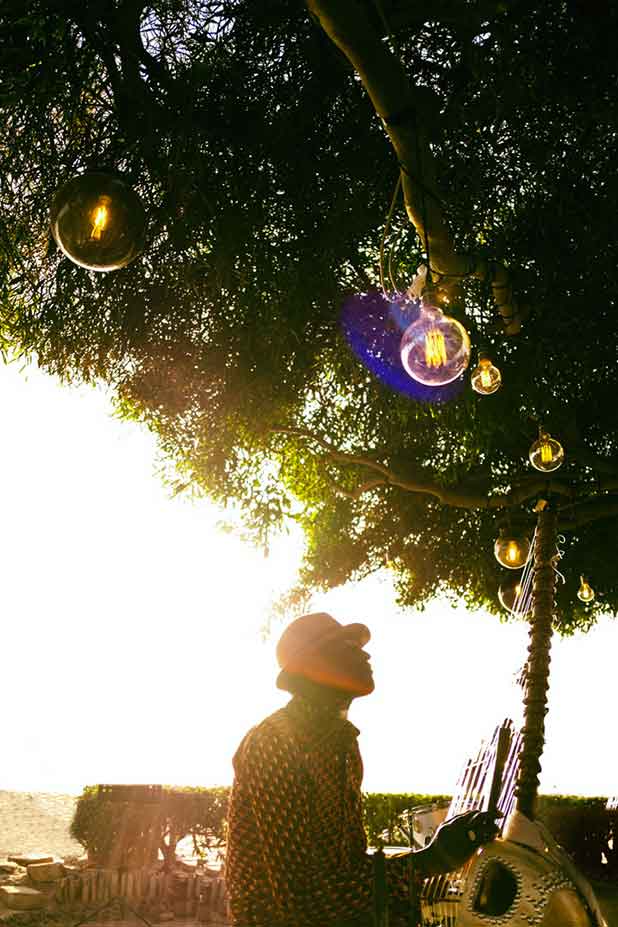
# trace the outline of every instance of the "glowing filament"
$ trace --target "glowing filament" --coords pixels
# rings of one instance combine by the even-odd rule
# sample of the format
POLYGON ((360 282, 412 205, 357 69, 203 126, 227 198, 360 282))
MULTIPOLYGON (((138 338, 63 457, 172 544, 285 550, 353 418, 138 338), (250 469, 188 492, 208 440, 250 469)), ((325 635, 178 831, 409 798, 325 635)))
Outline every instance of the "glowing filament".
POLYGON ((541 463, 551 463, 553 459, 553 454, 551 446, 549 442, 543 441, 540 446, 541 456, 541 463))
POLYGON ((493 385, 492 378, 490 371, 484 364, 481 369, 480 378, 481 384, 485 389, 489 389, 493 385))
POLYGON ((100 240, 109 223, 109 209, 106 201, 109 201, 109 197, 101 197, 99 204, 95 209, 92 216, 93 223, 90 237, 91 239, 100 240))
POLYGON ((520 554, 519 547, 517 543, 512 541, 507 545, 506 558, 510 563, 515 563, 519 560, 520 554))
POLYGON ((446 349, 444 337, 443 333, 436 329, 431 329, 426 333, 425 340, 425 359, 427 367, 439 367, 445 365, 447 361, 446 349))

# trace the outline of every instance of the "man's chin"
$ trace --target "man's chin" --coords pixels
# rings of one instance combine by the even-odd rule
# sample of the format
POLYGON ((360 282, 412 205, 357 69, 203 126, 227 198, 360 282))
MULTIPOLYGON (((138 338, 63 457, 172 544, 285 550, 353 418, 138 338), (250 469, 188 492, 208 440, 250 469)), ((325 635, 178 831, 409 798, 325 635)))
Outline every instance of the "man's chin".
POLYGON ((375 688, 375 684, 373 678, 371 678, 361 683, 359 683, 357 688, 356 695, 358 697, 366 696, 372 693, 375 688))

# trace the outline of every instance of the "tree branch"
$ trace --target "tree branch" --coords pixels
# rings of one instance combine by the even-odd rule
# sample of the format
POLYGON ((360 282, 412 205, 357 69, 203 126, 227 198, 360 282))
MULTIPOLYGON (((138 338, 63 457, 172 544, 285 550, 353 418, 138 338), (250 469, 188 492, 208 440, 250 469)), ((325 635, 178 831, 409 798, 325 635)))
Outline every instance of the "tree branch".
POLYGON ((376 488, 388 485, 386 481, 382 479, 377 479, 373 480, 369 480, 359 485, 352 490, 347 489, 334 481, 329 480, 329 485, 337 494, 352 500, 356 500, 366 493, 376 488))
POLYGON ((431 267, 446 288, 451 287, 467 276, 474 276, 487 281, 491 286, 496 306, 502 317, 506 334, 515 334, 520 330, 523 311, 514 300, 506 267, 477 256, 457 254, 437 182, 434 158, 429 145, 432 123, 436 119, 438 107, 433 93, 426 88, 411 86, 399 60, 388 48, 374 29, 365 7, 359 0, 307 0, 308 7, 329 37, 351 63, 366 89, 376 112, 382 119, 400 164, 406 210, 431 260, 431 267))
POLYGON ((559 516, 559 530, 564 531, 573 531, 580 527, 598 520, 618 516, 618 499, 606 497, 578 505, 570 518, 559 516))
POLYGON ((116 40, 121 51, 123 63, 131 64, 131 80, 143 83, 139 71, 139 62, 143 64, 146 69, 151 80, 168 90, 173 89, 175 83, 164 62, 160 61, 148 52, 143 43, 141 32, 141 17, 146 4, 141 0, 125 0, 118 9, 116 25, 116 40))
POLYGON ((115 60, 112 46, 108 42, 102 22, 99 18, 100 11, 95 11, 86 4, 75 2, 68 3, 63 0, 50 0, 50 7, 65 16, 69 15, 81 31, 84 37, 100 57, 108 73, 114 99, 118 101, 121 93, 122 79, 115 60))
POLYGON ((589 450, 581 444, 574 445, 570 443, 569 451, 570 457, 589 467, 595 471, 618 477, 618 462, 604 457, 589 450))
POLYGON ((557 494, 565 496, 572 496, 572 488, 560 481, 552 481, 542 477, 532 481, 507 493, 491 494, 493 487, 487 482, 484 492, 473 490, 464 484, 452 487, 446 487, 432 481, 409 479, 397 474, 389 467, 368 457, 344 452, 335 448, 323 438, 306 429, 277 427, 270 430, 275 434, 284 434, 302 438, 316 443, 330 460, 347 465, 365 467, 379 474, 381 478, 365 481, 352 490, 345 489, 337 484, 331 484, 336 491, 352 499, 357 499, 364 493, 380 487, 396 487, 408 492, 432 496, 437 499, 440 503, 454 507, 470 509, 498 510, 521 504, 541 494, 557 494))

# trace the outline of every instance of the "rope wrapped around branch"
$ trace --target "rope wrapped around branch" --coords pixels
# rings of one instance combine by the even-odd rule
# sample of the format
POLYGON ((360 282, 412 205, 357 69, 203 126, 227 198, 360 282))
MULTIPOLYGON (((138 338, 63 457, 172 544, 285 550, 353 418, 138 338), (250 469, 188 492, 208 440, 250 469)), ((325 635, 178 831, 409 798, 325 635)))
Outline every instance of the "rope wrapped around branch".
POLYGON ((518 810, 532 820, 534 816, 541 767, 540 760, 544 744, 544 725, 547 708, 547 701, 555 585, 554 563, 556 554, 557 514, 554 510, 547 508, 539 513, 534 558, 533 601, 533 617, 531 621, 528 655, 527 686, 524 701, 525 707, 522 750, 520 756, 520 769, 516 790, 518 810))

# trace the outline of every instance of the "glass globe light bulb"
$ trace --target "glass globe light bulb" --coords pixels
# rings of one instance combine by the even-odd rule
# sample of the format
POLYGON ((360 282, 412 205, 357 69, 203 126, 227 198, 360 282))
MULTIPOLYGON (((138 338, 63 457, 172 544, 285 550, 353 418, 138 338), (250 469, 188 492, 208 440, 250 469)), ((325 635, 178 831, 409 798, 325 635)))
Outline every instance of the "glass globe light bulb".
POLYGON ((531 446, 529 452, 529 459, 532 465, 538 470, 542 472, 551 472, 559 468, 563 463, 565 456, 563 447, 558 441, 542 430, 540 430, 539 437, 531 446))
POLYGON ((498 599, 505 610, 512 614, 522 617, 526 617, 530 615, 532 610, 531 604, 528 604, 524 611, 524 603, 522 599, 522 590, 523 588, 520 577, 515 581, 508 581, 500 585, 498 591, 498 599))
POLYGON ((490 395, 498 390, 502 382, 500 370, 494 366, 490 358, 484 354, 480 354, 478 364, 471 374, 471 383, 473 390, 482 395, 490 395))
POLYGON ((585 604, 591 603, 595 597, 595 593, 583 576, 580 576, 580 586, 577 595, 578 599, 585 604))
POLYGON ((404 331, 400 346, 401 360, 404 368, 411 378, 425 385, 437 387, 445 385, 455 380, 468 366, 470 355, 470 340, 465 328, 456 320, 444 314, 441 309, 427 303, 423 303, 417 320, 404 331))
POLYGON ((144 244, 146 217, 139 197, 121 178, 101 172, 87 172, 72 179, 57 192, 52 203, 50 221, 52 234, 59 248, 77 265, 96 271, 109 271, 126 266, 142 251, 144 244))
POLYGON ((519 569, 526 563, 530 548, 530 542, 528 538, 523 536, 515 536, 501 530, 500 536, 495 540, 494 551, 497 561, 504 567, 511 569, 519 569))

